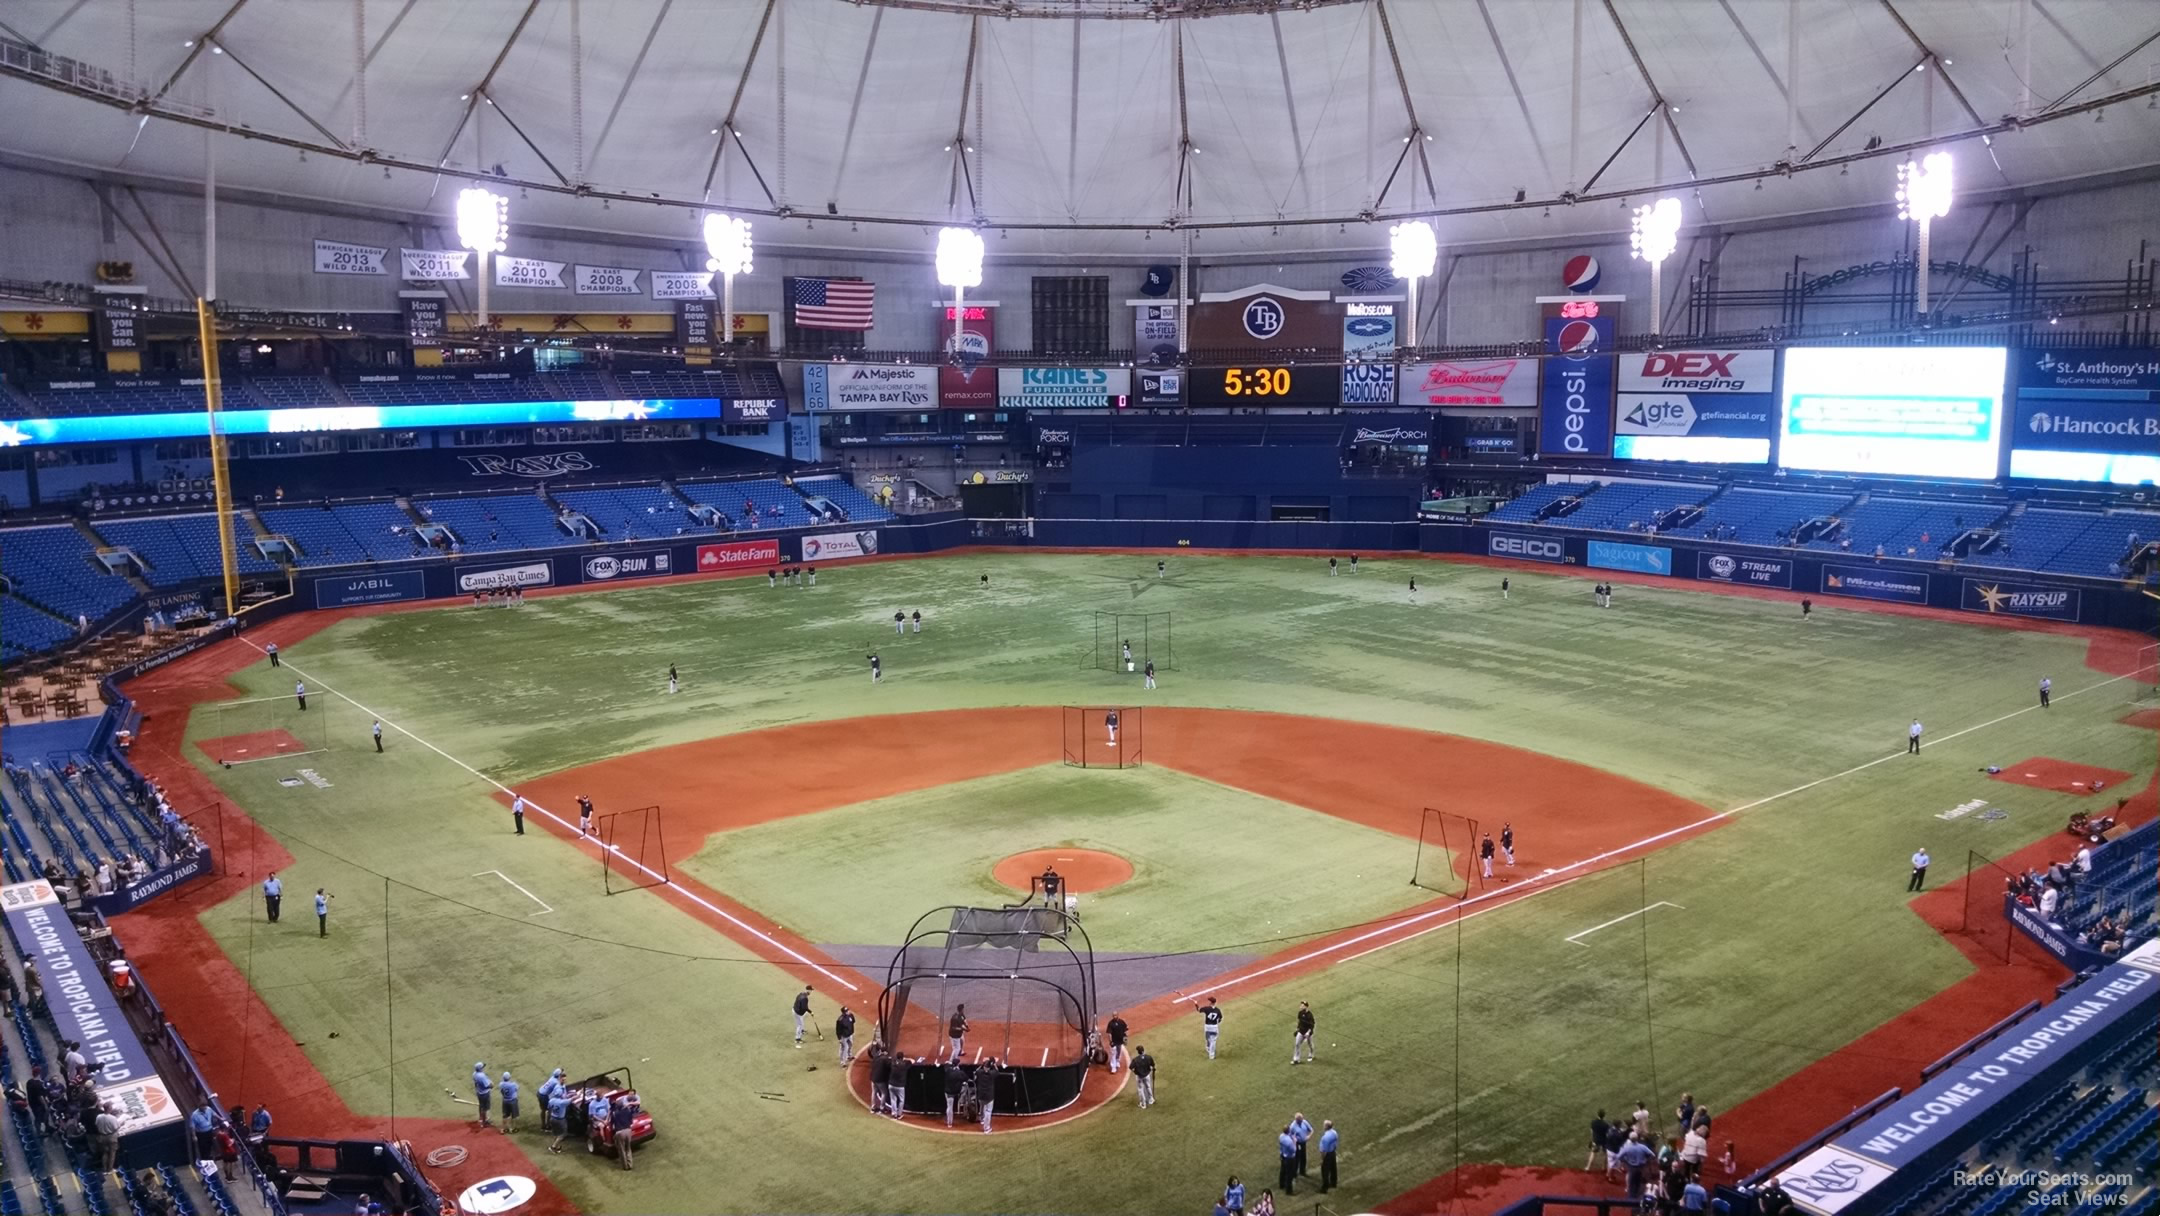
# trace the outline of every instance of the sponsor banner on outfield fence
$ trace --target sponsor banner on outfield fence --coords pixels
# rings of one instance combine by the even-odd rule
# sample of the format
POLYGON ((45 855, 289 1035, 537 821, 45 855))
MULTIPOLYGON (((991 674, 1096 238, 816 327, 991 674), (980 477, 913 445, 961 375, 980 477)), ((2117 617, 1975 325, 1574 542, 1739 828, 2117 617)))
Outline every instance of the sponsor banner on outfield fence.
POLYGON ((1777 1182, 1804 1210, 1822 1216, 1834 1216, 1890 1177, 1894 1171, 1889 1167, 1834 1146, 1827 1145, 1817 1149, 1778 1175, 1777 1182))
POLYGON ((674 573, 670 551, 656 550, 630 553, 598 555, 583 558, 581 568, 584 579, 588 581, 604 581, 662 576, 674 573))
POLYGON ((1927 574, 1827 564, 1821 568, 1821 591, 1826 594, 1914 604, 1926 604, 1928 592, 1928 578, 1927 574))
POLYGON ((552 565, 543 559, 532 562, 506 566, 461 567, 456 570, 456 590, 462 594, 484 591, 549 586, 553 581, 552 565))
POLYGON ((1129 398, 1132 390, 1132 372, 1126 368, 1081 368, 1060 367, 1056 368, 998 368, 998 400, 1002 409, 1100 409, 1112 407, 1118 398, 1129 398))
POLYGON ((780 560, 780 548, 778 540, 760 540, 746 542, 703 544, 698 546, 696 552, 696 570, 701 573, 718 573, 770 565, 780 560))
POLYGON ((1564 542, 1558 537, 1528 535, 1524 534, 1493 532, 1488 535, 1488 554, 1492 556, 1530 560, 1552 563, 1562 563, 1566 561, 1564 542))
POLYGON ((1590 540, 1588 544, 1588 565, 1599 568, 1663 575, 1674 574, 1672 550, 1664 547, 1590 540))
POLYGON ((831 533, 805 537, 801 543, 802 560, 809 562, 876 555, 878 551, 878 533, 870 531, 831 533))
POLYGON ((1770 586, 1791 589, 1793 564, 1787 559, 1750 556, 1717 552, 1697 552, 1697 577, 1701 580, 1762 586, 1770 586))
POLYGON ((1993 614, 2005 614, 2073 622, 2079 619, 2081 595, 2079 590, 2001 580, 1968 577, 1963 580, 1961 607, 1966 611, 1993 614))
POLYGON ((1980 1120, 2012 1103, 2033 1101, 2043 1076, 2056 1075, 2082 1049, 2105 1038, 2128 1019, 2150 1020, 2160 1004, 2160 943, 2147 942, 2095 976, 1885 1107, 1881 1113, 1835 1138, 1834 1147, 1897 1169, 1911 1164, 1936 1150, 1948 1148, 1980 1120))
POLYGON ((51 1014, 61 1038, 75 1040, 91 1067, 94 1086, 120 1086, 157 1077, 157 1071, 145 1048, 132 1032, 117 999, 103 977, 99 960, 90 952, 49 883, 31 882, 0 889, 0 908, 4 908, 7 925, 25 960, 38 965, 51 1014))
POLYGON ((425 594, 425 579, 422 571, 411 570, 322 577, 314 582, 316 608, 321 609, 422 599, 425 594))
POLYGON ((212 872, 212 855, 206 848, 161 869, 153 871, 139 882, 93 898, 90 904, 100 913, 110 916, 128 911, 157 896, 212 872))

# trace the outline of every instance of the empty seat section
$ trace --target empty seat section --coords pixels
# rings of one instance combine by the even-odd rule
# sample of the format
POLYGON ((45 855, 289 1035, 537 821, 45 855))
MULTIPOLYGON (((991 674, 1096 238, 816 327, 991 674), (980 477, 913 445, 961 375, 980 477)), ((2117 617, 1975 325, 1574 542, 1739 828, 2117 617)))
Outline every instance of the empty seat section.
POLYGON ((1718 535, 1746 544, 1775 545, 1785 544, 1784 536, 1806 521, 1836 511, 1850 496, 1833 494, 1775 491, 1735 488, 1705 504, 1702 515, 1685 527, 1673 530, 1675 535, 1702 536, 1718 529, 1718 535))
POLYGON ((1489 517, 1497 522, 1534 523, 1537 512, 1558 499, 1582 492, 1584 486, 1571 483, 1545 483, 1530 488, 1516 498, 1496 509, 1489 517))
POLYGON ((1915 557, 1934 558, 1962 530, 1989 522, 2002 512, 2000 505, 1879 497, 1839 513, 1844 528, 1834 536, 1810 541, 1811 548, 1844 548, 1840 542, 1849 538, 1851 551, 1872 553, 1879 544, 1887 554, 1902 556, 1911 548, 1915 557))
POLYGON ((557 522, 553 510, 530 494, 513 493, 469 498, 416 499, 414 504, 428 520, 448 526, 465 551, 480 552, 556 546, 571 543, 571 538, 557 522))
POLYGON ((804 526, 812 522, 801 496, 775 478, 740 481, 683 483, 678 489, 693 502, 716 507, 727 519, 732 530, 742 531, 804 526))
POLYGON ((845 511, 850 521, 859 522, 889 520, 893 514, 875 501, 871 496, 839 477, 817 477, 796 482, 798 488, 807 494, 825 497, 845 511))
POLYGON ((1711 486, 1648 485, 1616 483, 1606 485, 1588 497, 1580 508, 1560 521, 1571 527, 1617 531, 1640 531, 1651 525, 1660 514, 1677 507, 1698 502, 1714 491, 1711 486))
POLYGON ((94 560, 95 549, 90 540, 70 526, 49 526, 8 530, 0 534, 0 566, 18 592, 69 618, 79 614, 96 620, 126 604, 136 592, 124 578, 106 572, 94 560))

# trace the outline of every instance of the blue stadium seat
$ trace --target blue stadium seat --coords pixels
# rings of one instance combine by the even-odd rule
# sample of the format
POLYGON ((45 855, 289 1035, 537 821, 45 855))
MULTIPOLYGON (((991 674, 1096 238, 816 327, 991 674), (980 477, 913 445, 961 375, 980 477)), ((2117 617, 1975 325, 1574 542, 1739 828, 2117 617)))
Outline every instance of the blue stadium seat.
POLYGON ((677 489, 691 501, 714 507, 727 517, 734 531, 766 530, 807 526, 813 522, 800 494, 775 478, 737 481, 682 483, 677 489), (755 521, 746 519, 746 504, 755 509, 755 521))
POLYGON ((467 552, 488 552, 561 546, 574 543, 548 506, 529 493, 510 493, 470 497, 415 499, 414 504, 426 518, 449 528, 459 541, 460 550, 467 552))

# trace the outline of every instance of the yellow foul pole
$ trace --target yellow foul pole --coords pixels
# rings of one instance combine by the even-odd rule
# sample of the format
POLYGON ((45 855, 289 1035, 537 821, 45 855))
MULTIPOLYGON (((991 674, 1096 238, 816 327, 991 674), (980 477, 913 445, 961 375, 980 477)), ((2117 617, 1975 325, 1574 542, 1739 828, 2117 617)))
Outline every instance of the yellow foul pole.
POLYGON ((219 415, 222 404, 222 386, 212 311, 206 299, 197 298, 197 315, 204 376, 204 391, 216 505, 226 616, 237 615, 239 589, 233 510, 229 477, 227 440, 221 429, 219 415))

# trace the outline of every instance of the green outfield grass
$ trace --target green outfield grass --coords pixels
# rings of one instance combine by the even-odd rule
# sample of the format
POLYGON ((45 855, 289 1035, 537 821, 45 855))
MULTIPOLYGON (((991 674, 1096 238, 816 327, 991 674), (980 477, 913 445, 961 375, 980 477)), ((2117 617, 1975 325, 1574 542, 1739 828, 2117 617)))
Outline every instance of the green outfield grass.
POLYGON ((991 876, 997 860, 1030 849, 1066 845, 1114 852, 1134 864, 1134 877, 1116 888, 1084 897, 1084 922, 1095 950, 1176 951, 1201 943, 1243 943, 1278 937, 1292 929, 1359 923, 1432 898, 1431 893, 1404 884, 1406 842, 1401 837, 1168 770, 1145 768, 1110 773, 1049 765, 731 831, 715 837, 682 868, 814 942, 899 945, 920 914, 942 904, 1002 905, 1017 896, 991 876), (859 874, 867 851, 890 881, 803 882, 805 873, 859 874))
MULTIPOLYGON (((1270 1179, 1274 1132, 1295 1108, 1345 1129, 1343 1212, 1387 1199, 1464 1159, 1569 1163, 1590 1107, 1693 1092, 1721 1111, 1969 973, 1962 955, 1904 909, 1905 857, 1924 843, 1951 879, 1969 848, 1998 855, 2052 832, 2086 800, 1990 782, 1977 769, 2043 755, 2130 770, 2141 787, 2155 766, 2152 732, 2117 725, 2130 690, 2082 668, 2082 639, 1818 606, 1810 623, 1788 604, 1674 589, 1621 586, 1614 609, 1593 608, 1586 579, 1518 573, 1505 603, 1494 570, 1428 561, 1368 561, 1361 576, 1327 579, 1324 560, 1178 557, 1158 582, 1152 557, 993 555, 827 569, 815 591, 720 580, 533 600, 517 610, 456 608, 351 619, 286 650, 287 671, 254 666, 237 681, 252 696, 283 696, 301 674, 497 780, 512 781, 637 749, 789 722, 964 706, 1057 704, 1139 695, 1127 677, 1086 669, 1094 610, 1172 611, 1178 659, 1151 703, 1278 710, 1451 731, 1563 756, 1741 813, 1721 831, 1280 988, 1230 992, 1223 1059, 1207 1063, 1192 1025, 1149 1043, 1164 1063, 1160 1106, 1142 1116, 1127 1101, 1056 1130, 993 1138, 947 1138, 869 1120, 789 1039, 785 1005, 794 983, 650 892, 604 897, 596 862, 544 834, 514 839, 488 781, 393 731, 387 756, 367 749, 367 713, 340 706, 326 753, 223 770, 190 756, 295 853, 289 895, 326 885, 339 895, 328 942, 303 908, 272 929, 240 898, 205 912, 205 922, 356 1110, 407 1114, 456 1115, 446 1096, 482 1058, 528 1072, 630 1065, 666 1130, 628 1176, 580 1158, 535 1157, 587 1210, 606 1212, 1124 1212, 1200 1208, 1228 1172, 1270 1179), (1288 1068, 1289 1017, 1301 998, 1321 1013, 1320 1065, 1288 1068), (1928 721, 1928 751, 1786 793, 1899 751, 1910 717, 1928 721), (1973 797, 2007 809, 2001 821, 1934 816, 1973 797), (894 639, 893 610, 924 611, 925 634, 894 639), (2055 678, 2055 708, 2024 713, 2041 674, 2055 678), (1571 943, 1567 937, 1657 901, 1664 907, 1571 943), (862 658, 874 646, 887 662, 884 685, 868 687, 862 658), (668 663, 683 670, 684 693, 664 695, 668 663), (279 784, 304 765, 325 783, 279 784)), ((1146 769, 1081 788, 1048 771, 1011 774, 1013 800, 955 787, 726 834, 690 865, 724 892, 841 941, 872 940, 934 903, 980 896, 996 856, 1049 842, 1099 842, 1142 865, 1128 899, 1149 947, 1206 950, 1247 932, 1198 864, 1227 853, 1284 878, 1253 886, 1369 916, 1410 894, 1397 876, 1357 886, 1374 834, 1331 821, 1312 844, 1280 849, 1268 817, 1311 813, 1146 769), (909 894, 899 907, 872 900, 859 883, 901 850, 909 894), (1124 803, 1099 801, 1110 788, 1149 791, 1124 803)))

